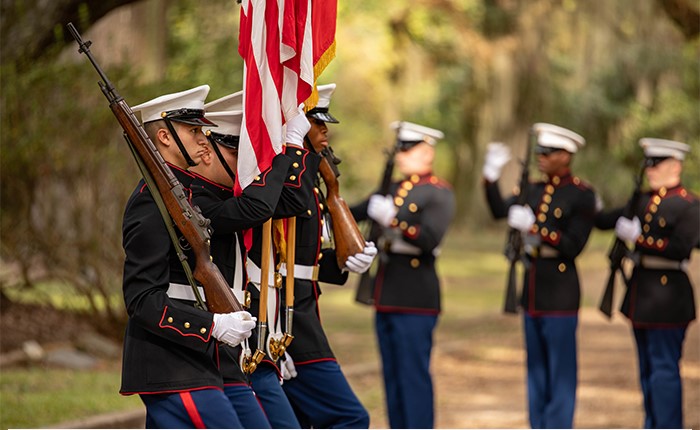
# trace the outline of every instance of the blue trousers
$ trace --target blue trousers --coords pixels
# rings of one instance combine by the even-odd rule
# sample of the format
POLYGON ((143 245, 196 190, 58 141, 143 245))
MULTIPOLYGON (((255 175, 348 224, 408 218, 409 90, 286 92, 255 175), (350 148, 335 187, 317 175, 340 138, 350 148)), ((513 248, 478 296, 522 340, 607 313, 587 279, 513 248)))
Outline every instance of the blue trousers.
POLYGON ((227 397, 234 408, 244 429, 270 429, 271 426, 261 405, 251 387, 244 383, 225 385, 224 392, 227 397))
POLYGON ((201 390, 185 392, 164 394, 141 394, 140 397, 146 407, 146 428, 189 429, 217 428, 221 429, 232 428, 243 428, 241 423, 229 400, 223 391, 214 389, 201 390))
POLYGON ((640 383, 643 394, 645 411, 646 415, 644 424, 644 428, 683 428, 682 393, 682 383, 680 375, 679 364, 682 354, 682 348, 687 327, 675 328, 633 329, 638 353, 640 383))
POLYGON ((524 326, 527 356, 527 382, 530 424, 532 428, 573 428, 573 422, 576 399, 577 377, 577 348, 576 333, 578 320, 578 316, 542 316, 534 317, 524 314, 524 326))
POLYGON ((341 428, 364 429, 369 428, 369 415, 352 390, 336 361, 319 361, 296 366, 297 376, 289 380, 284 381, 283 388, 289 399, 303 428, 341 428))
POLYGON ((272 366, 262 363, 250 376, 252 387, 266 414, 270 424, 273 429, 300 429, 301 426, 287 397, 280 384, 280 380, 276 371, 272 366))
POLYGON ((433 340, 433 332, 437 323, 438 315, 424 315, 376 312, 375 326, 382 362, 388 416, 390 428, 418 428, 429 429, 434 427, 433 385, 430 370, 430 358, 433 340))

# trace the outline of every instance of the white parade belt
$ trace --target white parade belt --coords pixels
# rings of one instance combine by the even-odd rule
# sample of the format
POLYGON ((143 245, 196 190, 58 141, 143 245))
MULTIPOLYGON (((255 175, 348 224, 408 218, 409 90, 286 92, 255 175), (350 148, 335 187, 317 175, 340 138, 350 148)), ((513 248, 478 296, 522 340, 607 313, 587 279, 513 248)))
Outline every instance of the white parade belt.
MULTIPOLYGON (((167 292, 168 298, 193 301, 197 300, 195 296, 191 285, 180 284, 176 283, 170 283, 167 292)), ((200 295, 205 303, 206 299, 203 287, 197 287, 200 295)))
POLYGON ((687 260, 682 260, 682 261, 667 259, 662 257, 654 256, 649 256, 641 255, 640 258, 640 266, 647 269, 663 269, 676 270, 687 271, 687 267, 690 262, 687 260))
MULTIPOLYGON (((294 266, 294 278, 314 281, 318 280, 319 266, 311 266, 296 264, 294 266)), ((261 269, 249 258, 246 263, 246 267, 249 279, 252 282, 259 285, 261 277, 261 269)), ((287 272, 286 263, 281 263, 279 272, 282 276, 286 276, 287 272)), ((271 271, 268 276, 268 286, 274 286, 274 273, 271 271)))

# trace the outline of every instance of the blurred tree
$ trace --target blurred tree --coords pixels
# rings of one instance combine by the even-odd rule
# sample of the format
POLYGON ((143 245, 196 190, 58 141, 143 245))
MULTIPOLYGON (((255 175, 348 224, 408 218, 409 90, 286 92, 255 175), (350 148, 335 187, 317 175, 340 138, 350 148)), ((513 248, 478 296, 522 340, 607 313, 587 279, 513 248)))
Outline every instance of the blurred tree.
POLYGON ((70 35, 65 33, 65 24, 72 22, 85 30, 115 8, 137 1, 135 0, 54 0, 50 1, 38 0, 0 0, 0 35, 3 42, 0 46, 0 56, 4 62, 9 61, 16 62, 21 68, 30 67, 33 61, 45 55, 47 50, 53 47, 58 39, 63 42, 73 41, 70 35))

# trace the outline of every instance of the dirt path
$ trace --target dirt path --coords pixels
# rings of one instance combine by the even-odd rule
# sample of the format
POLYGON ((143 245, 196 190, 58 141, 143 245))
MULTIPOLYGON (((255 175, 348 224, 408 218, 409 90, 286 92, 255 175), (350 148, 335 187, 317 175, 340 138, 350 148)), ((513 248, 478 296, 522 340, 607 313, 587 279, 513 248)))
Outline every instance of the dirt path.
MULTIPOLYGON (((519 317, 502 316, 493 318, 493 323, 512 328, 500 331, 497 336, 486 334, 474 342, 461 341, 439 333, 433 357, 433 369, 437 403, 436 428, 529 428, 526 409, 524 353, 519 317)), ((636 358, 633 340, 627 323, 620 315, 609 322, 596 310, 586 308, 581 312, 579 327, 579 379, 577 406, 574 426, 578 428, 640 428, 643 423, 642 395, 638 388, 636 358)), ((697 324, 692 324, 687 336, 682 367, 686 428, 700 428, 700 345, 697 324)), ((344 368, 351 383, 370 410, 372 428, 387 428, 383 398, 377 398, 376 387, 379 369, 377 365, 362 364, 344 368), (368 392, 373 390, 375 394, 368 399, 368 392)))

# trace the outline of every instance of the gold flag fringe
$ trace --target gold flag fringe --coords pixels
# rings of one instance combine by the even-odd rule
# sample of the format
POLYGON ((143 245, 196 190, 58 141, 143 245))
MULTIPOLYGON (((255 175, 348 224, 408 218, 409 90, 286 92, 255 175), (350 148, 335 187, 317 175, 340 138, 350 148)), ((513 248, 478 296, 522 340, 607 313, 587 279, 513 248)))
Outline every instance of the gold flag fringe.
POLYGON ((336 55, 336 40, 334 39, 333 43, 329 47, 321 56, 314 66, 314 72, 315 80, 313 90, 311 94, 305 102, 305 112, 307 112, 315 107, 318 102, 318 94, 316 80, 335 57, 336 55))

